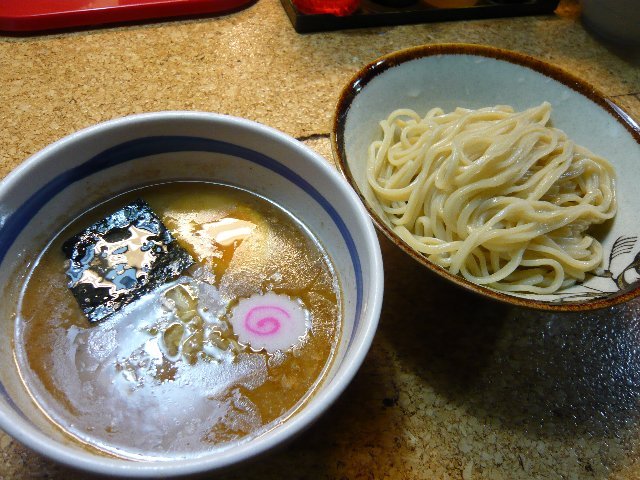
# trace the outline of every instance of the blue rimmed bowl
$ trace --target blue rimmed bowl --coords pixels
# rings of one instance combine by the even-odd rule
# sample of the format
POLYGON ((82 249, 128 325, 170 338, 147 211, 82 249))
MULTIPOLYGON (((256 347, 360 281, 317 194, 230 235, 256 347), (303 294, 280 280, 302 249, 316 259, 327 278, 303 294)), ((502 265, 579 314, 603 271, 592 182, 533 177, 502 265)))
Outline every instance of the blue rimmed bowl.
POLYGON ((49 146, 23 163, 0 183, 0 292, 11 291, 17 275, 60 227, 93 205, 117 194, 140 186, 173 180, 213 181, 244 188, 267 198, 283 207, 304 223, 320 241, 333 261, 343 294, 343 327, 336 357, 320 387, 295 415, 255 438, 230 448, 197 458, 167 461, 135 461, 102 455, 69 440, 48 419, 46 413, 35 406, 22 382, 14 360, 12 346, 14 305, 9 297, 0 302, 0 363, 0 428, 28 447, 48 457, 73 467, 104 474, 132 477, 164 477, 216 470, 235 465, 269 450, 294 436, 317 419, 340 394, 356 373, 369 348, 378 323, 383 291, 383 274, 380 250, 375 231, 365 209, 349 185, 324 159, 296 140, 268 127, 247 120, 215 114, 188 112, 163 112, 132 116, 100 124, 73 134, 49 146))

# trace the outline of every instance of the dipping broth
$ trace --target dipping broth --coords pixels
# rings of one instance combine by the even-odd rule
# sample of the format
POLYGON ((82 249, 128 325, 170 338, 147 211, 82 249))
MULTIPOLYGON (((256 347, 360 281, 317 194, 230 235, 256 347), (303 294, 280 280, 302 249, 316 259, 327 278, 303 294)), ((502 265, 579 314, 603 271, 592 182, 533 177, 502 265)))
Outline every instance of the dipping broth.
MULTIPOLYGON (((88 447, 113 455, 136 459, 168 459, 198 457, 264 433, 296 412, 313 393, 331 363, 339 339, 342 307, 338 282, 328 256, 306 228, 279 207, 258 196, 236 188, 203 182, 175 182, 146 187, 117 197, 80 216, 53 239, 34 263, 18 298, 16 313, 15 354, 20 374, 35 402, 65 432, 88 447), (178 242, 196 262, 180 275, 99 322, 89 323, 68 287, 62 244, 78 232, 137 198, 144 198, 178 242), (257 310, 251 302, 268 299, 292 306, 304 323, 288 348, 243 343, 233 312, 257 310)), ((261 327, 270 328, 275 313, 261 327)), ((271 312, 283 310, 274 304, 271 312)))

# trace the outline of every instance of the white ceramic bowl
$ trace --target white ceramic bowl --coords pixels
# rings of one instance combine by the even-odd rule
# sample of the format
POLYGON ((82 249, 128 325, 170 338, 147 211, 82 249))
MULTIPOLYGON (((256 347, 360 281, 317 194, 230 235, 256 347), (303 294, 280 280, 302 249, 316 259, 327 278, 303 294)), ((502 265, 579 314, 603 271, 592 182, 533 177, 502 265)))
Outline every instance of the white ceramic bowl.
POLYGON ((640 6, 637 0, 582 0, 582 17, 586 26, 596 32, 605 39, 628 47, 637 49, 640 45, 640 6))
POLYGON ((400 248, 426 267, 453 283, 485 296, 512 304, 552 310, 577 310, 601 308, 628 300, 640 293, 640 273, 636 265, 640 248, 640 216, 638 209, 640 202, 640 126, 613 102, 579 79, 557 68, 526 55, 484 46, 461 44, 444 44, 417 47, 389 54, 363 67, 345 87, 336 108, 332 138, 334 155, 339 166, 365 204, 378 228, 400 248), (487 287, 476 285, 432 263, 410 247, 394 233, 366 178, 367 150, 372 141, 381 137, 379 122, 397 108, 410 108, 423 115, 432 107, 440 107, 446 112, 458 107, 475 108, 508 104, 518 111, 538 105, 544 101, 550 102, 553 109, 551 120, 554 126, 563 130, 575 141, 612 162, 617 172, 618 213, 606 232, 599 237, 605 251, 605 275, 592 277, 580 285, 549 295, 506 294, 487 287))
POLYGON ((164 461, 132 461, 98 455, 65 439, 30 400, 20 379, 13 359, 11 341, 14 335, 11 314, 13 306, 4 302, 0 304, 0 363, 0 428, 25 445, 46 456, 70 466, 104 474, 132 477, 161 477, 215 470, 231 466, 264 452, 289 439, 313 422, 341 393, 359 368, 370 346, 377 325, 383 292, 383 274, 380 250, 375 231, 365 209, 347 183, 324 159, 299 142, 275 130, 247 120, 208 113, 165 112, 133 116, 100 124, 69 136, 49 146, 26 161, 0 183, 0 292, 12 281, 11 273, 20 262, 67 221, 101 200, 141 185, 177 179, 214 181, 242 187, 272 200, 301 220, 318 238, 334 262, 343 292, 344 324, 337 356, 320 388, 297 414, 258 437, 228 449, 195 459, 164 461))

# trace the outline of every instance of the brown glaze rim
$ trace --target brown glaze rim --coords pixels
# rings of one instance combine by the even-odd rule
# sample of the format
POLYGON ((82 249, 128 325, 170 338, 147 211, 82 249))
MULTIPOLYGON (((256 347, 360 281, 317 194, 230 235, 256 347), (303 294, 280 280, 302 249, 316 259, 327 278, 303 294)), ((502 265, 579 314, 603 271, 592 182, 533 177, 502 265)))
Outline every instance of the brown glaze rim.
POLYGON ((460 276, 452 274, 443 268, 430 262, 422 255, 411 248, 380 220, 368 203, 354 180, 347 162, 344 147, 344 133, 347 115, 356 96, 367 84, 383 72, 406 62, 420 58, 438 55, 467 55, 487 57, 515 64, 538 72, 559 82, 597 104, 606 111, 629 132, 636 142, 640 145, 640 125, 617 104, 586 82, 559 68, 522 53, 487 46, 459 43, 416 46, 395 52, 378 58, 361 69, 355 74, 341 93, 335 109, 331 137, 333 155, 340 171, 359 196, 377 228, 382 232, 398 247, 421 264, 440 276, 469 291, 509 304, 541 310, 554 311, 583 311, 605 308, 628 301, 640 294, 640 282, 626 290, 613 293, 603 298, 578 302, 555 303, 513 296, 473 283, 460 276))

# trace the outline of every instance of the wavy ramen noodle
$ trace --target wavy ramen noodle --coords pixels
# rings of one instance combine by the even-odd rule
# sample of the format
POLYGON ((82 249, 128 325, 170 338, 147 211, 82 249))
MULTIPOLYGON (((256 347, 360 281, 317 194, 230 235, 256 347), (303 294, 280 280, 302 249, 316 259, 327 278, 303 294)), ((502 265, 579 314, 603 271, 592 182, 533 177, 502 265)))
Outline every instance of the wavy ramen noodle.
POLYGON ((507 105, 473 110, 458 108, 449 114, 435 107, 422 118, 410 109, 397 109, 381 122, 383 138, 370 144, 367 169, 368 181, 395 231, 405 242, 436 264, 473 282, 504 291, 547 294, 584 280, 586 274, 601 267, 603 252, 601 243, 585 233, 590 225, 601 223, 615 216, 616 208, 613 167, 609 162, 573 142, 560 130, 548 126, 552 106, 547 102, 519 113, 507 105))

